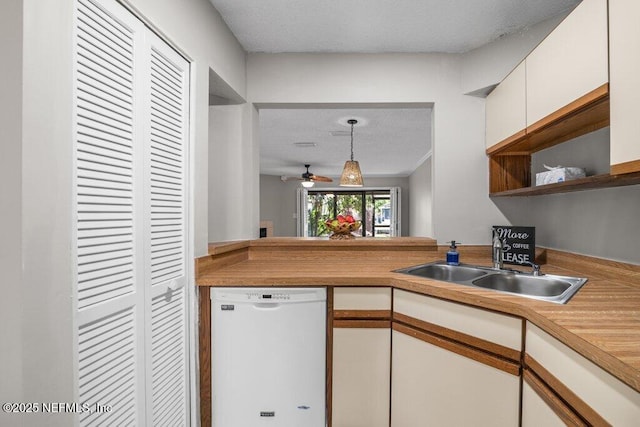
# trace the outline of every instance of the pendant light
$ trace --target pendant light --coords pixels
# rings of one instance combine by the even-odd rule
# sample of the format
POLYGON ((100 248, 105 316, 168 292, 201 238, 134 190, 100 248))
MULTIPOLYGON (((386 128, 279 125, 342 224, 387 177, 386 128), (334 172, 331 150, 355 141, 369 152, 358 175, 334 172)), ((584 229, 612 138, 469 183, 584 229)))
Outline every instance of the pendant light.
POLYGON ((340 186, 347 187, 363 187, 363 179, 361 171, 359 166, 359 162, 354 160, 353 149, 353 138, 354 126, 358 121, 354 119, 350 119, 346 122, 351 125, 351 155, 350 160, 346 160, 340 180, 340 186))

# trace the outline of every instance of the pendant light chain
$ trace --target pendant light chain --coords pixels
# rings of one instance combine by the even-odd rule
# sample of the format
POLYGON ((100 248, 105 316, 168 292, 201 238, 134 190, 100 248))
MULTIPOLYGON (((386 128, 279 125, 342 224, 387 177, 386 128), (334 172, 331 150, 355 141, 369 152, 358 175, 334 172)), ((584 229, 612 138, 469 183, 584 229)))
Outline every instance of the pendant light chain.
POLYGON ((351 156, 350 158, 352 162, 354 159, 353 142, 354 128, 355 120, 351 119, 353 120, 349 120, 349 122, 351 125, 351 156))

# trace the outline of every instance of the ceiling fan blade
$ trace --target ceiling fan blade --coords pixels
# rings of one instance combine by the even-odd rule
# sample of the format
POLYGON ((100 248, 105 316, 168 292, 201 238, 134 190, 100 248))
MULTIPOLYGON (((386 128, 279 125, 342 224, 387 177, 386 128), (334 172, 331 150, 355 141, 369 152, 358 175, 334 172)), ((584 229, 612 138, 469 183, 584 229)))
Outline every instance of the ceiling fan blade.
POLYGON ((313 175, 311 178, 312 181, 325 182, 332 182, 334 181, 330 178, 322 176, 317 175, 313 175))

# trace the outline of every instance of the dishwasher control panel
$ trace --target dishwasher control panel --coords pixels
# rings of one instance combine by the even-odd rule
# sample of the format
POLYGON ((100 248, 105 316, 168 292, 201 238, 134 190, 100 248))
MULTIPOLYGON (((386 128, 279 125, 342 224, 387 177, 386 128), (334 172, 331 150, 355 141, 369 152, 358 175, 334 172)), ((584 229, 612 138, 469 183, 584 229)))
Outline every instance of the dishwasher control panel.
POLYGON ((324 287, 312 288, 300 288, 293 287, 289 288, 211 288, 212 299, 214 294, 217 301, 226 302, 293 302, 316 301, 326 301, 326 290, 324 287))
POLYGON ((290 294, 278 293, 247 293, 248 300, 256 300, 277 301, 290 300, 290 294))

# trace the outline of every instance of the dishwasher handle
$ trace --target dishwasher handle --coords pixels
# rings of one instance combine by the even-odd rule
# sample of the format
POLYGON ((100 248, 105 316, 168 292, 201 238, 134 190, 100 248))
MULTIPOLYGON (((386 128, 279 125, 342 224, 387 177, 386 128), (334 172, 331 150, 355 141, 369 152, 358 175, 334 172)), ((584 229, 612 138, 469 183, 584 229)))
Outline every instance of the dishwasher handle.
POLYGON ((258 302, 253 304, 253 308, 260 310, 275 310, 280 308, 281 304, 277 302, 258 302))

